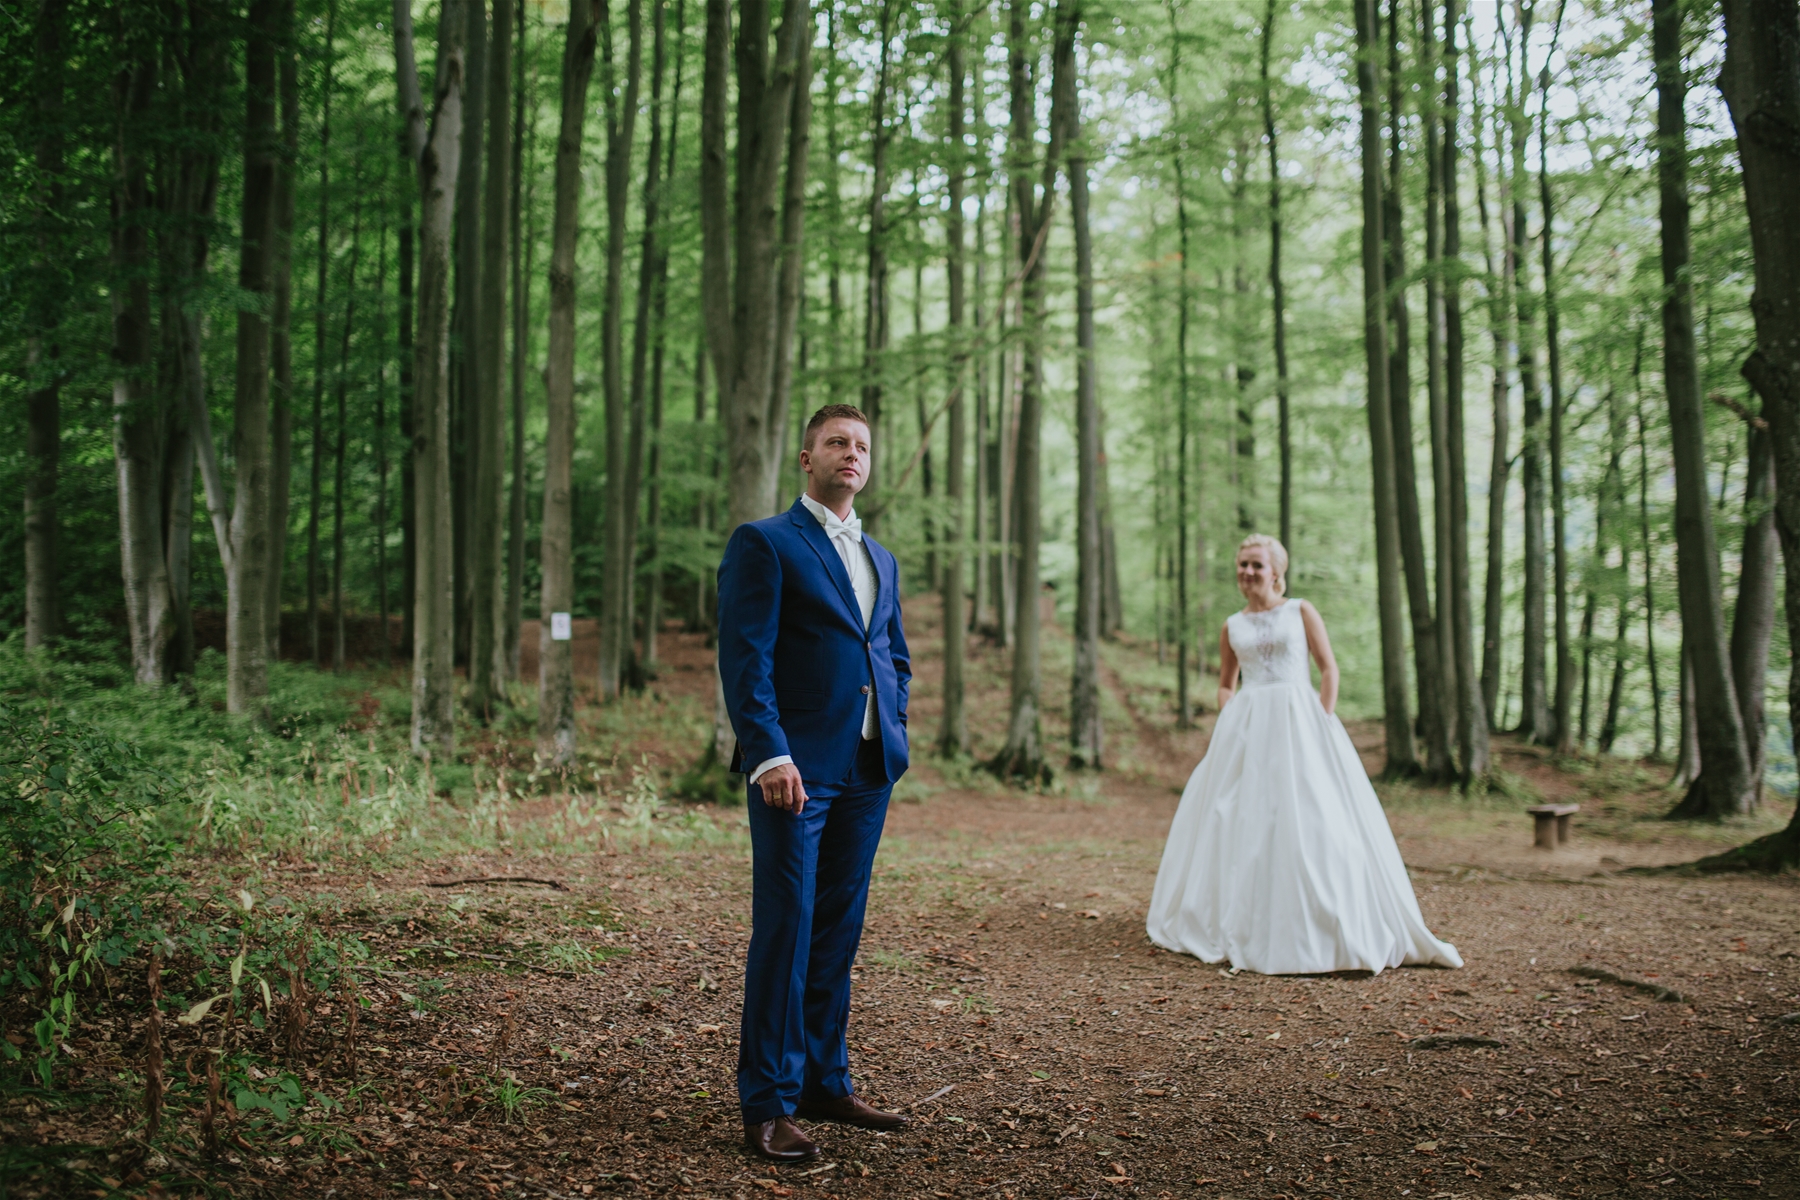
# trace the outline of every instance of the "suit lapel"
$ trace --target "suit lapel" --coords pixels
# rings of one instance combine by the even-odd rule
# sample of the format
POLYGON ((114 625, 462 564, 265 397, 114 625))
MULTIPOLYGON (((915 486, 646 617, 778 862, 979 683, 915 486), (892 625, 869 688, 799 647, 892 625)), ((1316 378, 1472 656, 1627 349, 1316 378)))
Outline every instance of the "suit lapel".
POLYGON ((797 500, 789 512, 790 518, 798 528, 802 537, 818 556, 829 577, 833 580, 854 626, 860 629, 864 628, 852 585, 841 558, 818 520, 797 500))
POLYGON ((897 573, 892 569, 893 555, 871 537, 865 534, 864 545, 869 549, 868 557, 877 580, 877 595, 869 626, 871 630, 879 627, 884 623, 883 608, 891 602, 897 603, 897 573))

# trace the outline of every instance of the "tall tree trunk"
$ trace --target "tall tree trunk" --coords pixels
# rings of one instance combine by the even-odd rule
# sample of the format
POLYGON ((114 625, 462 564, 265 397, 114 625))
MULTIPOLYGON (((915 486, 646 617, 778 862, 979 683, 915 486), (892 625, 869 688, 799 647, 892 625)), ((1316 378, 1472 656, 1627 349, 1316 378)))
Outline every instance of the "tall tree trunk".
POLYGON ((333 628, 332 666, 334 671, 342 672, 346 664, 345 627, 342 600, 344 546, 343 525, 343 497, 345 482, 345 454, 347 438, 347 397, 351 333, 355 326, 356 278, 360 249, 361 192, 357 186, 353 167, 353 189, 351 243, 346 282, 346 301, 335 392, 336 406, 334 433, 332 441, 334 462, 331 590, 332 594, 333 628))
MULTIPOLYGON (((806 177, 810 141, 813 67, 810 53, 801 53, 796 62, 787 132, 787 155, 782 194, 779 268, 769 404, 770 419, 767 505, 772 512, 781 507, 780 471, 783 460, 798 465, 786 432, 796 365, 796 337, 804 301, 806 177)), ((795 11, 803 25, 797 36, 804 45, 811 46, 810 8, 795 11)), ((804 369, 804 346, 802 342, 800 367, 804 369)))
MULTIPOLYGON (((1449 539, 1450 608, 1447 616, 1440 608, 1440 621, 1448 619, 1452 628, 1453 671, 1459 757, 1464 783, 1485 779, 1491 771, 1488 714, 1475 664, 1475 640, 1472 614, 1466 438, 1464 418, 1465 375, 1458 151, 1459 89, 1456 31, 1459 24, 1460 0, 1446 0, 1443 29, 1444 87, 1442 165, 1443 206, 1444 318, 1446 440, 1449 460, 1449 539)), ((1504 428, 1499 439, 1504 451, 1504 428)))
POLYGON ((936 744, 940 757, 957 758, 967 754, 968 736, 965 708, 964 662, 968 623, 965 618, 964 571, 966 534, 964 472, 966 425, 959 369, 970 349, 964 344, 965 290, 964 231, 963 209, 968 168, 965 41, 967 34, 961 0, 954 0, 949 15, 951 32, 947 49, 948 99, 947 209, 945 216, 947 291, 951 398, 947 418, 949 423, 945 488, 949 507, 945 533, 945 560, 941 582, 943 654, 943 711, 936 744))
POLYGON ((1569 576, 1563 442, 1564 400, 1561 369, 1560 330, 1553 239, 1555 212, 1548 162, 1550 61, 1559 40, 1566 4, 1559 4, 1556 23, 1541 78, 1539 145, 1539 175, 1542 228, 1540 243, 1543 277, 1548 382, 1550 399, 1549 448, 1551 491, 1555 673, 1552 716, 1558 752, 1567 753, 1576 748, 1570 716, 1574 673, 1569 633, 1569 576))
POLYGON ((306 557, 308 651, 311 664, 316 668, 322 663, 319 594, 322 579, 319 545, 323 479, 324 416, 323 409, 327 339, 326 305, 329 252, 330 149, 333 78, 333 56, 337 0, 328 0, 325 38, 318 156, 319 170, 316 263, 316 292, 313 312, 314 338, 313 387, 309 451, 309 488, 306 557))
POLYGON ((569 11, 561 78, 561 118, 554 165, 554 206, 548 288, 545 461, 540 540, 541 562, 538 747, 541 754, 558 767, 571 763, 575 748, 574 688, 570 641, 554 638, 556 614, 571 612, 573 600, 572 460, 575 440, 574 377, 577 249, 582 183, 582 147, 587 97, 604 0, 575 0, 569 11))
POLYGON ((1414 668, 1419 695, 1419 727, 1426 753, 1425 772, 1429 779, 1444 780, 1453 775, 1438 634, 1432 606, 1432 586, 1424 542, 1413 439, 1411 400, 1410 318, 1406 296, 1405 239, 1402 220, 1403 156, 1401 133, 1404 117, 1399 35, 1402 16, 1402 0, 1389 0, 1387 27, 1389 168, 1383 199, 1382 225, 1386 248, 1388 306, 1393 336, 1389 352, 1389 412, 1393 424, 1394 480, 1408 610, 1411 625, 1414 668))
POLYGON ((290 9, 282 0, 253 0, 248 15, 245 57, 246 127, 239 270, 233 446, 236 480, 230 535, 232 553, 228 573, 227 656, 227 710, 243 714, 260 708, 268 689, 267 587, 270 573, 270 328, 267 313, 279 245, 278 202, 281 150, 277 125, 278 52, 286 44, 290 9))
MULTIPOLYGON (((624 494, 622 543, 625 551, 620 661, 630 686, 642 688, 648 661, 636 656, 634 626, 638 561, 638 499, 642 482, 649 400, 652 340, 660 344, 659 326, 652 315, 661 313, 658 271, 661 254, 658 227, 662 161, 662 103, 667 44, 665 5, 659 0, 652 0, 652 58, 650 104, 650 136, 645 162, 642 208, 643 221, 634 322, 629 400, 629 426, 624 494)), ((660 411, 654 422, 660 428, 660 411)))
POLYGON ((1292 544, 1292 460, 1286 326, 1285 294, 1281 265, 1282 244, 1281 179, 1270 60, 1277 9, 1276 0, 1268 0, 1261 33, 1260 54, 1261 107, 1270 169, 1268 211, 1270 244, 1269 259, 1269 280, 1271 285, 1273 345, 1276 369, 1276 391, 1278 406, 1279 504, 1280 539, 1285 547, 1292 544))
POLYGON ((398 245, 397 334, 400 433, 405 450, 401 462, 402 590, 402 643, 410 653, 415 641, 417 540, 415 428, 416 424, 414 330, 414 243, 418 171, 426 140, 425 115, 416 64, 411 18, 411 0, 394 0, 393 21, 396 67, 396 95, 399 118, 398 143, 401 165, 398 245))
POLYGON ((1058 54, 1054 85, 1065 90, 1057 100, 1064 109, 1071 216, 1076 254, 1077 372, 1076 396, 1078 573, 1070 711, 1070 767, 1098 770, 1103 766, 1103 734, 1099 681, 1103 564, 1099 484, 1102 454, 1096 379, 1092 239, 1090 229, 1087 149, 1082 139, 1075 57, 1081 22, 1080 0, 1060 0, 1058 7, 1058 54))
MULTIPOLYGON (((1653 733, 1652 758, 1661 761, 1664 747, 1663 700, 1655 643, 1656 622, 1654 557, 1648 498, 1648 434, 1643 405, 1639 365, 1634 365, 1634 388, 1639 456, 1638 501, 1639 529, 1644 558, 1644 609, 1647 668, 1650 680, 1653 733)), ((1640 365, 1642 354, 1642 336, 1640 332, 1637 358, 1640 365)))
POLYGON ((607 471, 604 510, 604 586, 600 622, 598 694, 603 701, 618 699, 630 636, 626 615, 635 575, 634 553, 627 539, 627 508, 635 509, 636 496, 626 494, 630 470, 622 334, 622 286, 632 150, 641 74, 641 0, 628 0, 629 45, 623 82, 619 81, 612 44, 610 16, 603 13, 600 22, 603 108, 607 129, 605 180, 608 237, 605 261, 601 339, 607 471))
POLYGON ((1524 6, 1518 35, 1518 79, 1510 81, 1506 100, 1510 147, 1510 188, 1517 358, 1523 402, 1523 429, 1520 455, 1524 505, 1523 636, 1520 673, 1521 733, 1534 743, 1550 744, 1555 737, 1546 676, 1546 613, 1544 523, 1545 495, 1545 438, 1543 397, 1538 377, 1533 329, 1537 306, 1527 276, 1529 257, 1526 151, 1530 125, 1524 108, 1530 87, 1527 69, 1533 9, 1524 6))
MULTIPOLYGON (((978 632, 999 626, 991 611, 994 593, 990 560, 990 494, 992 486, 990 455, 993 442, 988 385, 990 355, 983 347, 975 347, 974 460, 971 503, 965 528, 974 530, 972 628, 978 632)), ((983 171, 977 201, 972 322, 976 330, 984 329, 985 270, 987 256, 986 233, 986 205, 988 181, 983 171)), ((974 98, 977 111, 984 98, 978 85, 974 98)), ((981 124, 977 123, 977 142, 981 137, 981 124)))
MULTIPOLYGON (((411 741, 414 754, 448 762, 455 749, 453 504, 449 420, 450 246, 461 162, 463 114, 465 15, 460 8, 471 0, 446 0, 440 20, 439 55, 427 136, 419 162, 419 192, 421 201, 415 418, 412 445, 415 458, 417 521, 416 611, 414 629, 411 741)), ((397 0, 395 23, 399 24, 403 0, 397 0)), ((410 44, 410 13, 405 41, 410 44)))
POLYGON ((749 0, 738 5, 739 29, 736 41, 737 113, 736 165, 730 237, 711 227, 724 217, 723 194, 724 47, 713 44, 728 33, 726 14, 713 15, 718 0, 708 0, 708 69, 703 103, 702 220, 707 252, 703 272, 703 292, 727 285, 727 295, 705 300, 708 342, 716 361, 729 369, 719 371, 723 443, 726 450, 728 527, 768 515, 774 509, 781 454, 780 437, 786 413, 774 386, 779 331, 794 328, 781 314, 782 207, 777 195, 790 194, 804 180, 805 162, 788 161, 785 188, 783 171, 799 80, 809 76, 810 12, 803 0, 784 0, 772 58, 769 0, 749 0), (729 243, 729 257, 720 262, 718 249, 729 243), (716 79, 711 64, 717 56, 722 77, 716 79), (728 315, 724 328, 715 328, 715 317, 728 315))
POLYGON ((278 76, 281 148, 276 187, 276 244, 274 252, 270 325, 270 348, 273 376, 270 398, 270 492, 268 504, 268 560, 264 585, 267 661, 279 659, 282 589, 290 516, 294 383, 292 323, 293 240, 296 218, 296 178, 298 173, 300 108, 297 32, 294 0, 283 0, 279 17, 278 76))
POLYGON ((1099 409, 1097 418, 1098 464, 1097 480, 1101 546, 1100 567, 1101 571, 1100 636, 1113 639, 1124 627, 1123 597, 1116 531, 1110 486, 1104 409, 1099 409))
POLYGON ((119 499, 121 562, 134 673, 139 684, 160 685, 168 680, 168 649, 176 628, 162 526, 163 411, 154 381, 154 338, 151 299, 150 224, 152 207, 143 129, 156 88, 154 49, 136 44, 137 32, 126 30, 121 41, 120 64, 115 75, 111 263, 114 450, 119 499))
POLYGON ((376 292, 376 385, 375 440, 377 483, 375 520, 376 576, 380 639, 380 663, 385 670, 391 659, 391 639, 389 629, 390 600, 387 543, 388 539, 389 455, 387 439, 386 380, 387 363, 385 297, 387 256, 385 214, 378 237, 378 258, 376 292))
POLYGON ((481 223, 480 327, 473 329, 476 389, 466 405, 472 437, 465 450, 473 460, 474 487, 469 531, 471 649, 469 662, 470 708, 480 718, 487 721, 504 701, 508 661, 505 636, 506 584, 504 565, 507 500, 504 486, 506 470, 506 341, 507 287, 511 270, 508 242, 512 231, 512 123, 514 0, 493 0, 491 37, 485 75, 486 159, 481 223))
POLYGON ((1407 705, 1400 555, 1400 528, 1396 490, 1394 429, 1389 396, 1389 360, 1384 302, 1385 280, 1382 190, 1382 139, 1377 78, 1379 18, 1375 0, 1354 0, 1357 36, 1357 78, 1360 102, 1363 221, 1362 247, 1365 315, 1364 333, 1369 394, 1367 411, 1371 442, 1371 467, 1376 535, 1378 601, 1388 775, 1416 774, 1419 769, 1407 705))
POLYGON ((1775 615, 1777 537, 1773 504, 1772 451, 1766 421, 1748 424, 1748 468, 1745 486, 1745 525, 1740 560, 1739 588, 1731 632, 1730 659, 1744 731, 1751 781, 1751 804, 1760 804, 1766 760, 1766 725, 1765 700, 1769 651, 1775 615))
POLYGON ((1170 29, 1168 81, 1171 126, 1177 130, 1169 161, 1175 182, 1179 245, 1178 262, 1177 362, 1175 495, 1174 608, 1171 636, 1174 641, 1177 676, 1177 728, 1184 731, 1192 727, 1194 708, 1191 694, 1189 655, 1194 639, 1189 620, 1191 614, 1189 549, 1190 545, 1189 461, 1191 412, 1188 343, 1191 306, 1190 224, 1182 150, 1184 134, 1181 130, 1180 86, 1181 40, 1175 0, 1166 0, 1170 29))
MULTIPOLYGON (((1439 132, 1440 96, 1428 88, 1421 91, 1421 122, 1424 132, 1427 186, 1425 207, 1427 375, 1428 426, 1432 483, 1434 572, 1432 593, 1434 646, 1441 711, 1438 721, 1442 734, 1446 777, 1461 777, 1450 761, 1457 730, 1458 694, 1453 626, 1452 498, 1450 430, 1445 378, 1446 358, 1444 284, 1445 259, 1442 233, 1444 178, 1439 132)), ((1435 4, 1428 0, 1420 5, 1419 58, 1428 80, 1436 78, 1438 54, 1433 17, 1435 4)))
POLYGON ((33 264, 32 320, 27 341, 26 456, 23 513, 25 549, 25 602, 24 643, 27 651, 49 645, 58 632, 57 497, 60 458, 62 365, 59 332, 61 306, 56 271, 63 190, 64 24, 67 18, 67 0, 39 0, 33 42, 33 92, 38 131, 34 155, 40 181, 34 212, 37 257, 33 264))
POLYGON ((464 22, 465 70, 461 158, 467 168, 459 174, 453 230, 453 306, 451 311, 450 442, 452 485, 454 632, 455 662, 469 664, 473 633, 473 572, 476 477, 482 457, 473 445, 478 435, 479 397, 483 396, 480 351, 490 314, 483 310, 482 267, 482 172, 486 119, 488 46, 487 0, 461 0, 464 22))
MULTIPOLYGON (((1492 355, 1490 395, 1491 428, 1484 597, 1483 640, 1480 691, 1489 730, 1501 728, 1499 694, 1502 672, 1502 637, 1504 632, 1506 499, 1510 472, 1510 404, 1507 363, 1512 339, 1514 264, 1511 240, 1507 232, 1503 196, 1496 196, 1499 219, 1499 268, 1494 261, 1495 240, 1487 200, 1485 158, 1480 137, 1485 124, 1480 103, 1480 60, 1470 21, 1473 153, 1487 292, 1492 355)), ((1495 105, 1495 165, 1498 174, 1504 161, 1500 104, 1495 105)))
POLYGON ((529 283, 533 276, 533 254, 536 238, 535 220, 525 228, 524 208, 535 200, 535 172, 531 188, 524 187, 525 171, 535 166, 536 91, 533 87, 532 123, 527 127, 525 98, 528 56, 526 42, 525 4, 514 4, 518 65, 514 72, 509 259, 512 300, 512 349, 510 379, 510 486, 507 515, 507 553, 505 605, 500 656, 505 684, 519 682, 524 582, 527 472, 524 447, 525 383, 529 350, 530 306, 529 283))
MULTIPOLYGON (((201 1, 191 11, 191 22, 165 40, 165 61, 175 68, 165 90, 174 106, 167 119, 189 132, 185 143, 164 158, 158 189, 162 345, 165 353, 159 383, 167 416, 163 448, 161 516, 175 630, 169 655, 172 675, 192 675, 197 652, 191 603, 193 498, 197 437, 206 435, 209 460, 213 459, 202 350, 201 297, 206 277, 220 173, 218 146, 226 103, 222 90, 229 50, 224 12, 201 1)), ((216 468, 209 474, 208 503, 223 565, 231 563, 227 506, 216 468)))
MULTIPOLYGON (((664 580, 660 537, 663 501, 661 469, 661 442, 664 409, 669 259, 669 244, 659 228, 653 282, 655 289, 654 325, 647 470, 648 488, 646 507, 646 556, 650 562, 642 650, 644 673, 654 678, 659 658, 658 637, 662 615, 664 580)), ((668 146, 663 176, 665 182, 674 180, 679 142, 679 119, 685 56, 685 0, 677 0, 674 34, 676 48, 675 74, 668 107, 668 146)), ((704 355, 697 355, 696 366, 703 369, 704 355)))
POLYGON ((879 23, 879 59, 874 90, 870 103, 871 141, 871 177, 868 218, 865 288, 865 312, 860 406, 870 420, 873 447, 865 489, 872 504, 865 505, 872 511, 864 518, 872 530, 879 528, 879 514, 887 506, 880 490, 887 483, 881 469, 885 359, 890 333, 886 198, 889 185, 888 166, 890 136, 887 126, 893 11, 893 0, 881 0, 879 23))
POLYGON ((1682 44, 1682 15, 1679 0, 1653 0, 1653 34, 1658 92, 1658 173, 1662 235, 1664 370, 1675 478, 1677 574, 1687 674, 1692 682, 1700 769, 1671 818, 1716 818, 1749 810, 1754 805, 1753 779, 1725 631, 1716 537, 1707 492, 1705 422, 1695 349, 1690 261, 1687 142, 1682 44))
MULTIPOLYGON (((1792 197, 1800 192, 1800 156, 1795 155, 1792 131, 1800 126, 1800 13, 1782 0, 1725 0, 1726 58, 1721 83, 1737 135, 1756 275, 1752 306, 1757 346, 1742 370, 1761 397, 1773 460, 1774 524, 1783 552, 1787 596, 1800 596, 1800 354, 1792 335, 1800 308, 1800 232, 1792 218, 1792 197)), ((1800 862, 1800 813, 1786 829, 1749 845, 1733 856, 1734 864, 1772 870, 1800 862)), ((1790 645, 1800 645, 1800 604, 1790 599, 1785 608, 1790 645)), ((1800 667, 1790 663, 1789 720, 1800 714, 1800 667)))
POLYGON ((1016 607, 1009 722, 1006 742, 990 765, 998 776, 1031 782, 1048 782, 1051 772, 1043 752, 1041 725, 1040 566, 1041 536, 1041 407, 1045 264, 1042 252, 1054 199, 1058 164, 1062 159, 1074 67, 1073 30, 1064 23, 1058 30, 1052 61, 1050 139, 1040 172, 1035 159, 1036 140, 1033 131, 1034 88, 1024 0, 1009 0, 1009 64, 1011 128, 1009 175, 1018 227, 1016 244, 1023 276, 1021 291, 1023 342, 1011 502, 1017 551, 1014 599, 1016 607))

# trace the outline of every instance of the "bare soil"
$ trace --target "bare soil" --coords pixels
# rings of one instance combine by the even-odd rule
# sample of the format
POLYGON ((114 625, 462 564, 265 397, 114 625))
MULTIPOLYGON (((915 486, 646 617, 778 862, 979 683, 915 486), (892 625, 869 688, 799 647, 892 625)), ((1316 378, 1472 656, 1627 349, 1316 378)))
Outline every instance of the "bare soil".
MULTIPOLYGON (((1656 766, 1555 761, 1526 746, 1500 746, 1509 793, 1473 800, 1410 785, 1383 791, 1428 921, 1466 957, 1464 970, 1403 969, 1376 976, 1262 977, 1155 950, 1144 938, 1143 916, 1168 822, 1207 731, 1175 732, 1149 649, 1122 644, 1107 650, 1111 770, 1032 795, 1000 787, 965 767, 925 762, 897 788, 877 869, 855 992, 851 1062, 863 1095, 915 1117, 898 1135, 814 1126, 826 1157, 803 1168, 771 1168, 744 1155, 732 1081, 750 897, 742 809, 633 808, 614 779, 600 840, 578 845, 552 797, 513 812, 507 850, 368 868, 327 862, 292 872, 292 885, 383 963, 350 1055, 341 1005, 320 1004, 308 1040, 307 1084, 345 1104, 278 1128, 239 1122, 212 1163, 181 1132, 152 1160, 126 1134, 136 1114, 104 1104, 45 1112, 8 1100, 1 1123, 18 1195, 210 1190, 241 1196, 587 1196, 601 1193, 811 1197, 1298 1196, 1535 1197, 1800 1195, 1794 1137, 1800 998, 1800 891, 1794 879, 1621 874, 1626 868, 1683 862, 1762 832, 1776 815, 1727 829, 1674 827, 1653 818, 1671 803, 1656 766), (1584 806, 1569 848, 1536 852, 1523 807, 1541 797, 1572 797, 1584 806), (510 1115, 493 1089, 509 1074, 531 1091, 510 1115), (426 886, 485 876, 534 876, 562 883, 426 886)), ((648 695, 591 719, 620 762, 683 769, 710 704, 709 657, 696 637, 670 634, 668 666, 648 695)), ((976 650, 969 716, 977 752, 996 749, 1007 703, 1002 654, 976 650)), ((935 732, 934 608, 908 606, 921 673, 912 713, 916 761, 935 732)), ((96 1082, 135 1067, 135 1032, 86 1028, 77 1044, 96 1082)), ((1046 713, 1063 712, 1067 651, 1053 635, 1046 657, 1046 713)), ((1361 724, 1353 732, 1374 766, 1381 730, 1361 724)))

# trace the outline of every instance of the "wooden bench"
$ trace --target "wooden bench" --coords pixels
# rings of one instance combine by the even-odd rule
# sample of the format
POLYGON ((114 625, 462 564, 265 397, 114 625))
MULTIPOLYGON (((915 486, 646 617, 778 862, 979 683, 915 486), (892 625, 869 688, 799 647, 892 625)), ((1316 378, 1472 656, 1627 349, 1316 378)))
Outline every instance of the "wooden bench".
POLYGON ((1537 849, 1552 850, 1569 841, 1570 817, 1579 811, 1579 804, 1543 804, 1529 807, 1527 811, 1535 818, 1534 844, 1537 849))

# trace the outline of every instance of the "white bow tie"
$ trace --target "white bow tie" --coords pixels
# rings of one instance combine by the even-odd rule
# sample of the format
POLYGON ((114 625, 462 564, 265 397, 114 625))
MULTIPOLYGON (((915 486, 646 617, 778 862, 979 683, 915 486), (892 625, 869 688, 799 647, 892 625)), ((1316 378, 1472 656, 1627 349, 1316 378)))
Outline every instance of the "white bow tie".
POLYGON ((835 513, 826 510, 824 517, 823 527, 828 537, 835 540, 840 537, 848 537, 859 544, 862 540, 862 523, 859 518, 853 515, 846 521, 837 517, 835 513))

